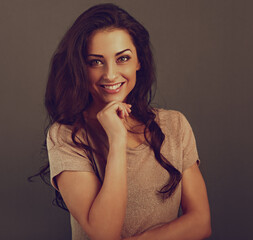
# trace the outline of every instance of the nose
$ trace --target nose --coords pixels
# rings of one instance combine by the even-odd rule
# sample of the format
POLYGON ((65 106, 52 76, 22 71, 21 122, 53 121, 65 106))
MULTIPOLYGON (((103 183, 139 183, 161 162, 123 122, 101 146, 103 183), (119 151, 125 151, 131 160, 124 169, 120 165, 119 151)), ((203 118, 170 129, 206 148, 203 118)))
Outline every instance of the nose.
POLYGON ((104 79, 111 81, 114 81, 116 79, 117 75, 117 67, 115 63, 110 63, 106 64, 104 75, 104 79))

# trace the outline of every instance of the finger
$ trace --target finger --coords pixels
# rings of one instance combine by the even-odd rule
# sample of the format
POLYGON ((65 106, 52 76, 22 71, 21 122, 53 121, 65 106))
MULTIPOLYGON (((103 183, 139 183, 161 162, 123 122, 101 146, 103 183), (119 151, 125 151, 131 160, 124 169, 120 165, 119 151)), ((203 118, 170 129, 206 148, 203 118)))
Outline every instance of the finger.
POLYGON ((126 108, 126 109, 128 113, 128 115, 131 111, 131 109, 130 108, 126 108))
POLYGON ((122 117, 122 119, 128 116, 131 111, 131 105, 129 104, 123 103, 121 102, 113 101, 109 103, 108 103, 102 111, 103 112, 105 112, 109 110, 114 110, 121 119, 122 117))
POLYGON ((127 108, 131 108, 132 106, 133 105, 129 104, 124 103, 124 104, 127 108))
POLYGON ((129 114, 131 111, 131 110, 128 104, 124 104, 124 116, 125 118, 129 116, 129 114))
POLYGON ((103 110, 106 110, 114 105, 114 108, 117 108, 118 105, 116 101, 112 101, 110 102, 105 106, 103 110))
POLYGON ((124 119, 126 119, 129 115, 127 110, 125 108, 124 113, 124 119))
POLYGON ((128 104, 126 104, 124 103, 125 108, 128 114, 129 113, 131 112, 131 109, 132 105, 128 104))
POLYGON ((123 119, 124 117, 124 111, 125 111, 123 107, 119 105, 117 111, 118 116, 123 119))
POLYGON ((129 115, 128 110, 129 109, 125 108, 123 114, 124 112, 124 116, 125 120, 129 115))

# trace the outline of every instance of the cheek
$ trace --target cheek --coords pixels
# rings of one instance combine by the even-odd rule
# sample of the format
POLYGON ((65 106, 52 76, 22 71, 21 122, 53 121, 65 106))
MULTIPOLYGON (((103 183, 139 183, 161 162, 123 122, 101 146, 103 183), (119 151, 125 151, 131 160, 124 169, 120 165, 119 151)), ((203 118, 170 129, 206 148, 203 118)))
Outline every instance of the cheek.
POLYGON ((87 71, 87 75, 88 75, 89 82, 91 85, 94 84, 100 79, 101 75, 100 71, 97 69, 91 69, 87 71))
POLYGON ((122 71, 122 72, 125 76, 126 77, 130 80, 135 80, 136 78, 136 65, 134 64, 133 64, 126 66, 122 71))

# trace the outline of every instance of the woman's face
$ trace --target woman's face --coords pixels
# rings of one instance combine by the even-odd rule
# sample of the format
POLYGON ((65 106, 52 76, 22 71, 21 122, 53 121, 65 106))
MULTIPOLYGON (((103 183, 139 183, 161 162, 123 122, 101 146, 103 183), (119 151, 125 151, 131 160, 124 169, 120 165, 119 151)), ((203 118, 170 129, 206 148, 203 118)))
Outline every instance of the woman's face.
POLYGON ((93 98, 92 108, 101 109, 108 103, 112 101, 117 101, 124 102, 129 93, 131 92, 135 85, 136 81, 136 71, 140 69, 140 65, 138 59, 136 49, 128 32, 121 29, 110 29, 108 30, 103 30, 95 32, 91 37, 88 43, 87 50, 87 70, 89 81, 89 90, 93 98))

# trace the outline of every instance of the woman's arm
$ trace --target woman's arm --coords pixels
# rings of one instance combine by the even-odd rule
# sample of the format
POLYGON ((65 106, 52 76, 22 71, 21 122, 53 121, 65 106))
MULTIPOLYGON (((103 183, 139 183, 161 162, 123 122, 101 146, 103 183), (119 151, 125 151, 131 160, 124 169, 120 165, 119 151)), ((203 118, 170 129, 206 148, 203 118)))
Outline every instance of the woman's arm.
POLYGON ((94 173, 66 171, 60 174, 57 178, 57 183, 62 196, 70 212, 75 218, 89 236, 91 240, 119 240, 123 223, 124 222, 127 199, 126 149, 126 130, 120 118, 125 118, 123 117, 129 113, 122 113, 127 109, 121 104, 120 108, 118 103, 111 103, 98 114, 98 119, 105 130, 109 140, 109 151, 103 184, 101 185, 94 173), (118 110, 120 110, 120 114, 118 117, 118 110))
POLYGON ((211 234, 211 227, 210 212, 207 194, 205 185, 204 180, 196 163, 193 166, 187 169, 183 172, 182 181, 182 197, 181 204, 183 212, 182 216, 171 222, 160 227, 155 228, 133 237, 127 238, 125 240, 189 240, 198 240, 208 238, 211 234))

